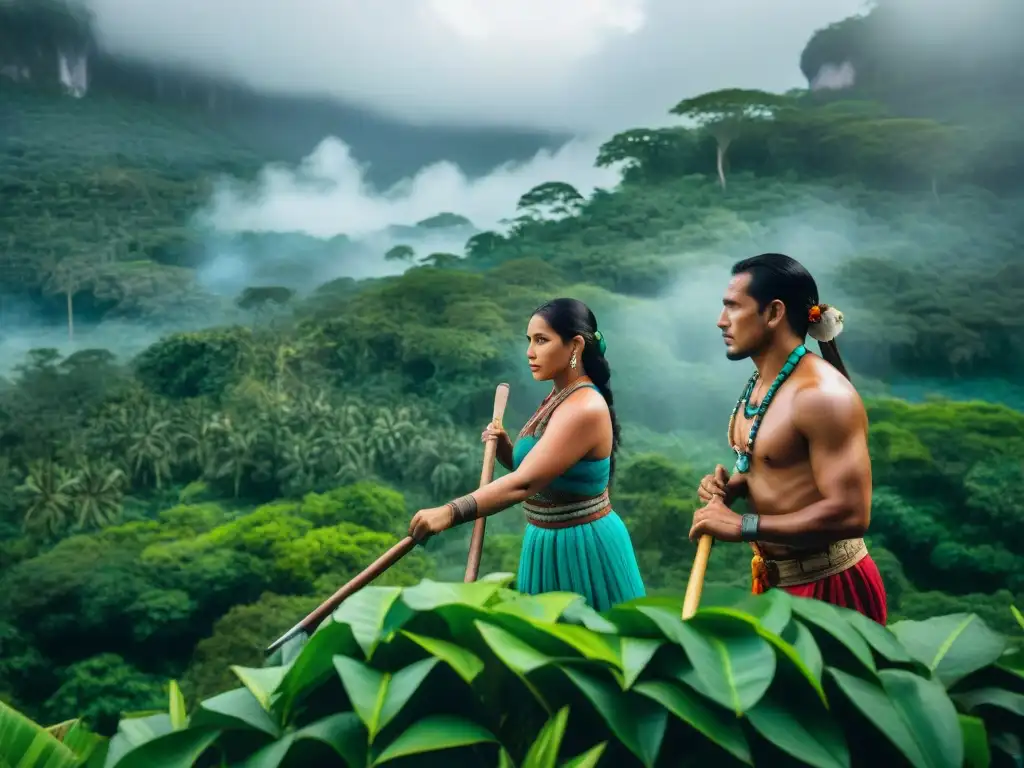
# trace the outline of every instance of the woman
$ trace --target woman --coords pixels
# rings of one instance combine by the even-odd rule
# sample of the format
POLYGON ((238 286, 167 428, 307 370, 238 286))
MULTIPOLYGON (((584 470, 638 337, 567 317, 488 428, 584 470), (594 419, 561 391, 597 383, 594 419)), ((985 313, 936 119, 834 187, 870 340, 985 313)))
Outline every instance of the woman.
POLYGON ((553 381, 553 389, 520 433, 514 447, 504 430, 493 424, 483 433, 483 440, 498 439, 497 459, 513 472, 442 507, 417 511, 410 525, 409 534, 419 540, 465 522, 523 503, 528 519, 518 571, 517 589, 527 594, 569 590, 583 595, 592 607, 600 611, 646 594, 631 541, 624 523, 611 508, 608 493, 619 436, 609 381, 610 369, 604 354, 605 345, 593 314, 582 301, 561 297, 542 306, 533 313, 527 329, 529 366, 536 381, 553 381))

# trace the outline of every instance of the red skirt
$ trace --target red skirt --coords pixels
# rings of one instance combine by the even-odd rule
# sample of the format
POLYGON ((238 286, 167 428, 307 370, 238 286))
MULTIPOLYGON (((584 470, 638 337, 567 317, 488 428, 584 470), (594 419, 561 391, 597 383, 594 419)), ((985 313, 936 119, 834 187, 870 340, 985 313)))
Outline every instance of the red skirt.
POLYGON ((782 588, 790 594, 799 597, 809 597, 835 605, 855 610, 885 627, 887 620, 887 600, 885 588, 880 572, 870 555, 866 555, 857 563, 843 572, 806 584, 782 588))

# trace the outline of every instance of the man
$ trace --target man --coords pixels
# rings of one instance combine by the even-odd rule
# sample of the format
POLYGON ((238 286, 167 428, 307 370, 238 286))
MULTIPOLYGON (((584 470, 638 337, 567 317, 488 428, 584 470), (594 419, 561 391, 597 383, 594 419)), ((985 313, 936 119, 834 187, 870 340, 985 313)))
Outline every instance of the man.
POLYGON ((762 254, 734 264, 718 322, 730 360, 752 359, 756 368, 729 421, 729 443, 738 458, 731 478, 722 465, 702 480, 697 494, 707 505, 695 513, 689 538, 695 541, 704 534, 725 542, 749 541, 755 553, 753 567, 755 594, 776 586, 794 595, 814 598, 853 609, 884 625, 888 611, 883 581, 861 538, 869 527, 872 484, 867 439, 867 416, 862 401, 849 380, 833 339, 842 328, 842 313, 820 302, 815 281, 801 264, 782 254, 762 254), (730 510, 730 503, 746 496, 751 512, 742 516, 730 510), (822 358, 810 353, 803 345, 808 333, 819 342, 822 358))

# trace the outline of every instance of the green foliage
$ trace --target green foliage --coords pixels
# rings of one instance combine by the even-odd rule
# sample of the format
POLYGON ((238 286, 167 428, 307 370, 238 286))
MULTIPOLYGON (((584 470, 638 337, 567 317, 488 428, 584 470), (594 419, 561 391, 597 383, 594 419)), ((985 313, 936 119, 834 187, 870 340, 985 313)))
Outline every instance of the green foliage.
MULTIPOLYGON (((731 89, 684 98, 675 111, 688 125, 627 130, 603 143, 595 163, 624 168, 623 184, 587 195, 557 179, 526 190, 502 231, 482 231, 452 211, 386 230, 388 242, 416 242, 426 234, 468 238, 463 254, 395 246, 379 257, 410 268, 400 276, 367 280, 342 277, 315 288, 279 274, 247 289, 234 303, 200 291, 193 268, 223 246, 256 262, 281 258, 304 274, 357 246, 346 234, 322 240, 295 233, 214 233, 198 218, 221 175, 244 181, 264 163, 199 111, 94 90, 83 100, 0 78, 0 99, 18 118, 0 139, 0 323, 10 336, 10 307, 30 307, 80 346, 94 321, 122 318, 163 336, 130 361, 102 349, 32 350, 0 386, 0 697, 45 722, 84 715, 106 733, 121 709, 153 705, 158 680, 181 678, 189 702, 213 698, 235 684, 230 662, 258 683, 259 649, 402 536, 411 511, 471 490, 479 475, 479 435, 496 381, 512 382, 508 425, 522 423, 541 394, 522 368, 522 329, 532 308, 554 295, 577 295, 593 306, 608 337, 624 445, 612 499, 631 531, 649 594, 679 595, 695 551, 687 536, 699 476, 728 457, 721 435, 736 394, 694 335, 707 272, 756 251, 794 248, 852 318, 842 348, 869 409, 875 487, 870 547, 886 582, 893 621, 971 612, 1008 636, 1019 632, 1010 607, 1024 595, 1020 381, 1024 366, 1020 121, 999 88, 1018 84, 1023 25, 1007 0, 988 0, 976 24, 949 23, 918 2, 890 0, 813 36, 801 62, 812 86, 825 65, 853 64, 854 87, 777 95, 731 89), (977 51, 972 64, 948 50, 977 51)), ((540 716, 528 695, 520 719, 491 730, 521 764, 586 765, 622 757, 623 740, 586 741, 607 725, 588 705, 555 701, 540 716)), ((52 79, 57 47, 82 44, 88 22, 55 2, 0 1, 0 51, 4 60, 52 79)), ((462 574, 467 531, 437 536, 379 582, 400 588, 433 574, 462 574)), ((413 612, 426 637, 467 638, 469 616, 518 632, 524 627, 491 605, 413 612)), ((173 718, 143 717, 123 725, 119 749, 166 730, 183 755, 226 738, 184 733, 181 694, 171 687, 173 718)), ((522 522, 511 512, 489 522, 484 562, 494 571, 517 568, 522 522)), ((743 547, 715 546, 708 586, 749 587, 749 552, 743 547)), ((336 710, 324 727, 290 731, 275 747, 303 752, 348 727, 362 734, 358 712, 336 710)), ((959 720, 971 765, 984 765, 985 729, 967 715, 959 720)), ((539 682, 511 682, 516 696, 556 679, 572 697, 579 689, 546 663, 539 682)), ((409 653, 398 634, 368 661, 372 670, 399 673, 386 653, 409 653)), ((814 633, 829 664, 848 672, 831 641, 793 622, 790 637, 814 633)), ((752 710, 735 725, 753 750, 766 747, 752 710)), ((1008 733, 1001 692, 977 710, 1008 733)), ((858 707, 825 675, 838 714, 858 707)), ((456 740, 473 736, 445 721, 432 721, 456 740)), ((484 680, 511 681, 489 658, 484 680)), ((664 745, 682 727, 671 715, 664 745)), ((335 669, 332 692, 348 703, 335 669)), ((431 734, 405 730, 411 743, 431 734)))
POLYGON ((49 729, 42 728, 0 700, 0 753, 5 764, 22 768, 79 768, 84 765, 93 768, 102 765, 106 745, 77 720, 64 723, 49 729))
POLYGON ((678 602, 647 598, 598 614, 569 592, 524 597, 502 586, 508 580, 497 574, 471 585, 425 581, 408 588, 368 587, 347 600, 301 649, 292 649, 283 666, 232 668, 242 686, 199 703, 186 722, 172 723, 172 715, 150 715, 147 737, 139 738, 138 719, 126 718, 111 743, 112 768, 146 760, 185 766, 198 757, 266 765, 384 765, 402 757, 407 765, 669 765, 682 754, 695 761, 731 765, 796 761, 818 766, 851 766, 867 759, 920 767, 984 764, 1021 725, 1024 682, 1013 658, 1002 657, 1006 641, 969 613, 897 624, 889 632, 857 613, 776 592, 756 598, 723 593, 685 623, 678 617, 678 602))

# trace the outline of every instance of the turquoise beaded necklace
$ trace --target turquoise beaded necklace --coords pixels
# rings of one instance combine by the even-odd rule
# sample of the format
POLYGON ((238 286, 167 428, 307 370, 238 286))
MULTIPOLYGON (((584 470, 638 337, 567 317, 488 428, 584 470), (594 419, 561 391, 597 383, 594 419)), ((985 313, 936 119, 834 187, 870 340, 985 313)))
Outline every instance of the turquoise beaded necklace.
POLYGON ((754 443, 765 413, 779 388, 788 378, 807 351, 805 346, 800 344, 789 356, 786 362, 764 396, 759 406, 752 410, 747 404, 758 378, 756 370, 749 380, 744 391, 733 410, 729 420, 728 433, 729 444, 736 454, 735 472, 744 474, 750 471, 754 443), (753 418, 744 452, 735 447, 732 441, 735 419, 742 404, 746 418, 753 418))

